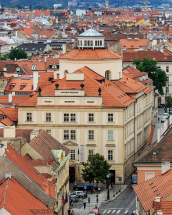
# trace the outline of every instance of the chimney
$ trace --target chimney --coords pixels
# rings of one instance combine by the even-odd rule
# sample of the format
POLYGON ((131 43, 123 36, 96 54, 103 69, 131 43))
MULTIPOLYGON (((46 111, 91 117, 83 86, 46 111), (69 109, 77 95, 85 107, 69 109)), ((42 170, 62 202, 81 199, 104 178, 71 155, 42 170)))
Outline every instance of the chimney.
POLYGON ((8 95, 8 102, 11 103, 12 103, 12 94, 10 92, 8 95))
POLYGON ((155 197, 155 202, 160 202, 161 197, 155 197))
POLYGON ((162 174, 163 174, 169 170, 170 170, 170 161, 163 161, 162 164, 162 174))
POLYGON ((3 156, 5 152, 5 149, 7 149, 7 141, 2 141, 0 145, 0 156, 3 156))
POLYGON ((4 129, 4 138, 15 138, 15 126, 5 126, 4 129))
POLYGON ((7 172, 6 174, 5 172, 5 179, 6 179, 10 178, 11 180, 11 172, 7 172))
POLYGON ((39 132, 39 128, 37 127, 33 128, 35 129, 30 133, 30 142, 35 136, 36 138, 39 132))
POLYGON ((37 89, 38 81, 38 72, 35 72, 34 70, 33 75, 33 90, 35 91, 37 89))

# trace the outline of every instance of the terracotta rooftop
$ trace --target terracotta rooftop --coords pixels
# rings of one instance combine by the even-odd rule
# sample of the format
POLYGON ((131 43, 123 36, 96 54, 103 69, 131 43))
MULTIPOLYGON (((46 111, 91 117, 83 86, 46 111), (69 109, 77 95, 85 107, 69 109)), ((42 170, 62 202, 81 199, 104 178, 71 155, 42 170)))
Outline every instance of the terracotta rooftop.
POLYGON ((0 210, 2 207, 6 210, 11 214, 16 215, 24 214, 27 215, 33 215, 33 213, 29 210, 32 209, 41 209, 46 210, 46 205, 43 203, 28 191, 19 183, 12 177, 10 178, 12 179, 3 179, 0 183, 0 194, 1 192, 0 199, 0 210))
POLYGON ((147 39, 137 39, 139 40, 134 39, 128 40, 130 39, 122 39, 120 40, 121 42, 121 48, 124 49, 126 48, 131 49, 138 49, 143 47, 147 47, 147 43, 151 40, 147 39))
POLYGON ((8 83, 5 88, 5 92, 15 92, 28 93, 32 93, 33 91, 33 79, 10 79, 8 83))
POLYGON ((172 215, 172 201, 164 201, 162 202, 154 202, 154 210, 153 215, 156 215, 158 210, 159 210, 163 211, 163 215, 172 215))
POLYGON ((51 37, 56 31, 57 30, 39 30, 38 37, 40 39, 47 39, 51 37))
POLYGON ((172 170, 170 170, 165 173, 160 175, 159 175, 137 185, 134 185, 133 188, 135 192, 145 211, 146 212, 147 212, 155 206, 153 204, 155 200, 155 197, 161 197, 161 200, 159 201, 163 202, 167 197, 171 196, 172 190, 172 182, 171 184, 172 176, 172 170))
POLYGON ((149 59, 153 59, 159 62, 167 62, 172 61, 172 57, 170 56, 164 55, 162 52, 158 51, 123 51, 123 62, 133 62, 134 59, 140 58, 141 61, 144 57, 147 57, 149 59))
POLYGON ((9 96, 7 95, 1 95, 0 98, 0 103, 3 107, 4 105, 7 106, 5 105, 11 106, 12 104, 16 104, 15 105, 24 101, 28 99, 30 97, 28 96, 22 96, 18 95, 20 96, 14 95, 12 97, 12 101, 13 102, 9 103, 9 96))
POLYGON ((75 49, 71 51, 66 54, 63 54, 65 55, 59 57, 59 59, 64 59, 81 60, 86 60, 90 59, 92 60, 96 59, 94 60, 109 59, 120 59, 121 57, 121 56, 107 49, 79 49, 81 50, 77 49, 75 49))
POLYGON ((172 135, 172 129, 170 129, 170 130, 164 138, 158 143, 151 144, 148 146, 147 147, 140 156, 136 159, 134 163, 136 164, 141 163, 161 163, 163 161, 172 161, 172 147, 171 143, 172 135), (153 155, 153 152, 156 152, 156 155, 153 155))
POLYGON ((8 144, 7 145, 7 149, 9 149, 5 151, 5 157, 7 160, 8 161, 12 163, 16 169, 20 170, 24 176, 26 176, 31 180, 34 185, 39 187, 39 189, 40 189, 50 197, 55 200, 56 198, 56 196, 55 185, 50 182, 41 174, 37 174, 38 171, 27 162, 23 157, 8 144), (44 185, 45 183, 46 185, 46 186, 44 185))

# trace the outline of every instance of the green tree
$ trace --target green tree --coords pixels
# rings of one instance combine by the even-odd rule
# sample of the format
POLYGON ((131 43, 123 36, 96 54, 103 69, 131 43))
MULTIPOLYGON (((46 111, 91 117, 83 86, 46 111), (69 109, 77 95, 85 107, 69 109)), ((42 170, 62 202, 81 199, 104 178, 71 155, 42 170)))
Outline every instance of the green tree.
POLYGON ((152 59, 149 60, 147 57, 144 57, 142 61, 138 58, 133 61, 133 64, 135 64, 137 69, 141 71, 142 72, 147 72, 150 79, 151 78, 153 80, 153 84, 161 95, 165 94, 164 93, 163 90, 163 86, 166 86, 167 78, 165 71, 161 69, 157 66, 157 61, 152 59))
POLYGON ((27 59, 27 53, 25 51, 18 49, 14 49, 8 54, 10 55, 8 55, 11 60, 14 60, 15 58, 18 59, 27 59))
POLYGON ((109 170, 111 166, 111 165, 108 164, 107 160, 105 160, 104 156, 101 155, 97 153, 92 156, 89 156, 87 161, 86 163, 82 163, 84 167, 82 171, 84 172, 82 173, 81 173, 83 180, 90 183, 96 181, 97 185, 97 187, 99 182, 103 183, 106 179, 106 174, 109 170))
POLYGON ((170 108, 171 106, 172 108, 172 97, 170 96, 169 95, 166 99, 166 106, 170 108))
POLYGON ((140 12, 141 10, 141 8, 135 8, 134 11, 136 12, 140 12))

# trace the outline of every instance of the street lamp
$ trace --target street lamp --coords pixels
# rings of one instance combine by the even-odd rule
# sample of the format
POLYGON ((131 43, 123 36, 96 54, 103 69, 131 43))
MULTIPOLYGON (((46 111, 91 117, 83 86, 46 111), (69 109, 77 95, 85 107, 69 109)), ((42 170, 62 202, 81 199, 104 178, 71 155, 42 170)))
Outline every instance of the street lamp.
POLYGON ((107 183, 107 190, 108 188, 107 193, 107 200, 109 200, 109 182, 111 175, 109 171, 106 173, 107 183))

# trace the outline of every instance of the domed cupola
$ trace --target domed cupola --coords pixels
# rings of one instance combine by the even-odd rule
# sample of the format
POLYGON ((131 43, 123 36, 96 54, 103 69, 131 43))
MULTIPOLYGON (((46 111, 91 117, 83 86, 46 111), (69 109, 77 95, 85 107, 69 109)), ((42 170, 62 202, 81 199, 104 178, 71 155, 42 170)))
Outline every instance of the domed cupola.
POLYGON ((83 48, 81 49, 88 48, 86 49, 91 48, 93 49, 98 48, 104 48, 104 40, 105 36, 102 34, 91 28, 91 29, 88 30, 79 35, 78 34, 77 41, 77 47, 79 48, 83 48))

